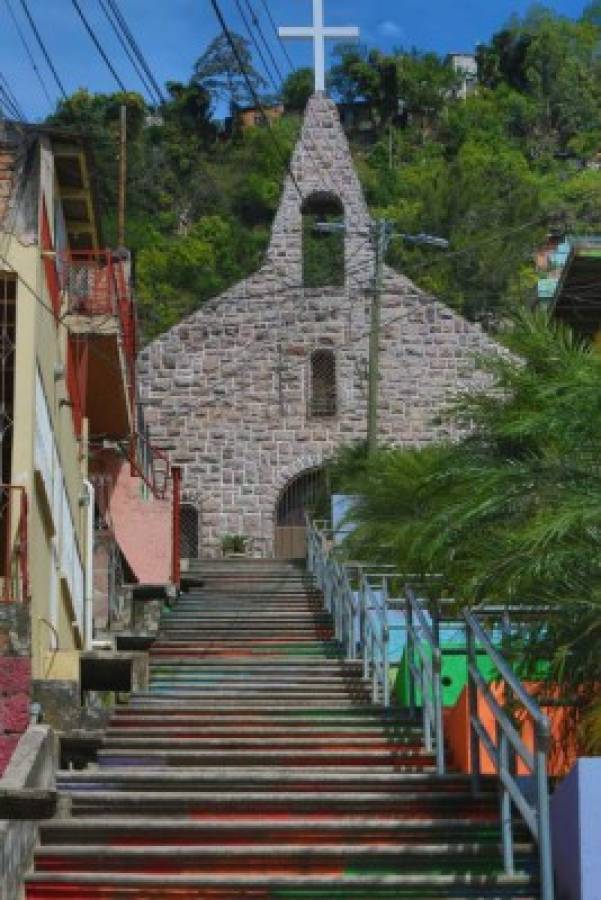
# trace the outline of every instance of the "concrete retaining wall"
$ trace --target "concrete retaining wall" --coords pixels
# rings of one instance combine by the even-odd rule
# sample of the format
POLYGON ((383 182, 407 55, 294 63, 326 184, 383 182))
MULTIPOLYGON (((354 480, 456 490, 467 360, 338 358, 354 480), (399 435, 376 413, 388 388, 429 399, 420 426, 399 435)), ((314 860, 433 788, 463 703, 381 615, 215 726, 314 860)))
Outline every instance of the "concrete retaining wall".
MULTIPOLYGON (((21 738, 0 783, 0 789, 21 790, 27 788, 54 789, 57 757, 54 733, 48 726, 36 725, 29 728, 21 738)), ((22 896, 21 889, 23 878, 29 868, 37 837, 37 822, 26 820, 0 820, 0 900, 17 900, 22 896)))

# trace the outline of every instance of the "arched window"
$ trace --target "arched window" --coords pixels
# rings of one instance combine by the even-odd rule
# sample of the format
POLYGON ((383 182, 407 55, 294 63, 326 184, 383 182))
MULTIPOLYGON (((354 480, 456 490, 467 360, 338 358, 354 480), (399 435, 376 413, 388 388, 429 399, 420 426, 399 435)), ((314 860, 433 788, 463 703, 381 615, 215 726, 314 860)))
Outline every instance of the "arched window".
POLYGON ((199 522, 198 511, 192 504, 184 503, 180 509, 180 556, 184 559, 197 559, 199 556, 199 522))
POLYGON ((336 415, 337 411, 336 358, 332 350, 315 350, 311 356, 311 385, 310 416, 315 417, 331 417, 336 415))
POLYGON ((306 288, 316 288, 330 286, 345 286, 345 251, 344 208, 341 202, 335 195, 317 192, 309 196, 302 205, 303 223, 303 283, 306 288))

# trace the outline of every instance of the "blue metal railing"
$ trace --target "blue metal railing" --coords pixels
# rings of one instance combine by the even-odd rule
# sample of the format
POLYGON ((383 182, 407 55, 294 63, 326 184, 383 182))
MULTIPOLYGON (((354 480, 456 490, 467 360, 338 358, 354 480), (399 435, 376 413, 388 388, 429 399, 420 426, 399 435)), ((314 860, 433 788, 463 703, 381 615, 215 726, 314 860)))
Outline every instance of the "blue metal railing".
POLYGON ((541 900, 553 900, 554 895, 547 767, 551 732, 549 720, 493 644, 485 630, 474 614, 466 610, 463 614, 466 625, 468 664, 468 690, 472 784, 475 793, 480 789, 480 751, 481 745, 492 763, 500 783, 501 824, 504 868, 507 874, 514 874, 513 807, 517 810, 538 845, 541 886, 541 900), (534 753, 526 746, 517 727, 491 691, 477 666, 478 651, 484 652, 495 666, 506 688, 511 692, 516 703, 526 712, 534 726, 534 753), (511 770, 512 751, 522 761, 535 780, 534 801, 527 797, 511 770), (490 736, 481 719, 478 707, 479 696, 483 700, 495 721, 495 739, 490 736))
MULTIPOLYGON (((324 594, 326 606, 334 621, 336 636, 348 660, 362 659, 364 680, 371 682, 372 700, 388 708, 391 703, 390 680, 390 654, 391 614, 400 610, 403 615, 408 666, 409 706, 416 710, 418 690, 421 700, 424 743, 427 750, 435 752, 437 775, 445 773, 443 702, 441 676, 443 649, 440 645, 438 616, 428 616, 426 602, 417 596, 413 588, 406 584, 401 598, 391 596, 391 584, 406 582, 412 578, 397 572, 393 567, 344 562, 336 554, 331 532, 308 520, 308 570, 324 594)), ((468 676, 472 788, 475 793, 480 790, 480 753, 482 747, 491 760, 500 785, 500 811, 503 861, 506 874, 514 874, 513 811, 517 811, 538 845, 542 900, 553 900, 554 895, 550 827, 547 767, 551 728, 548 719, 498 650, 474 613, 464 610, 461 623, 465 630, 468 676), (505 686, 533 723, 535 740, 534 752, 527 747, 511 717, 494 695, 478 667, 478 656, 485 654, 492 662, 505 686), (529 799, 512 773, 511 759, 516 753, 535 781, 534 800, 529 799), (495 723, 495 739, 490 736, 480 717, 478 706, 480 697, 491 712, 495 723)))

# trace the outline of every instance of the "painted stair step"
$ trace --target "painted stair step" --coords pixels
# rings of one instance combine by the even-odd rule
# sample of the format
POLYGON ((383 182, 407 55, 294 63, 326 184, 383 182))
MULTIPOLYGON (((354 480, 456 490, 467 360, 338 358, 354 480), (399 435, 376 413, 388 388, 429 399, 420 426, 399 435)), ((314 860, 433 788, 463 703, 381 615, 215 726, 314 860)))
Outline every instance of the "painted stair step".
POLYGON ((366 684, 353 673, 346 676, 336 673, 311 676, 307 674, 296 675, 290 674, 243 672, 230 672, 198 670, 187 670, 180 673, 174 670, 164 670, 159 667, 151 666, 150 675, 152 680, 164 682, 168 681, 198 683, 213 683, 219 685, 225 683, 235 685, 256 684, 277 685, 283 688, 305 685, 312 686, 353 686, 366 684))
MULTIPOLYGON (((372 898, 375 890, 390 889, 390 896, 399 896, 399 889, 427 890, 436 889, 448 891, 438 896, 454 897, 448 890, 458 889, 495 889, 503 892, 525 886, 531 889, 537 885, 529 873, 520 873, 510 876, 502 874, 479 874, 463 873, 387 875, 380 876, 335 874, 331 875, 202 875, 198 876, 165 874, 151 875, 128 873, 34 873, 27 878, 28 897, 44 897, 29 890, 36 884, 40 887, 54 885, 63 889, 70 885, 80 890, 88 885, 91 889, 129 887, 142 892, 139 897, 150 897, 149 889, 154 888, 156 897, 169 896, 166 892, 172 888, 203 890, 221 887, 241 891, 256 888, 264 888, 270 891, 292 888, 330 891, 322 895, 328 897, 334 889, 339 897, 352 897, 351 890, 365 892, 354 895, 372 898)), ((85 897, 86 894, 63 893, 63 897, 72 896, 85 897)), ((508 898, 516 893, 504 893, 508 898)), ((425 898, 423 893, 412 895, 425 898)), ((482 893, 473 893, 482 899, 482 893)), ((494 893, 495 898, 504 894, 494 893)), ((179 896, 191 896, 187 893, 179 896)))
MULTIPOLYGON (((260 844, 326 842, 406 842, 412 845, 435 841, 446 842, 449 838, 498 844, 499 831, 497 823, 487 824, 479 818, 464 817, 431 819, 415 819, 405 816, 401 819, 370 817, 353 816, 323 817, 317 819, 289 816, 273 819, 263 817, 259 824, 254 817, 195 820, 185 817, 174 817, 157 822, 146 818, 124 818, 106 816, 90 818, 56 819, 41 823, 39 833, 41 845, 53 845, 83 841, 130 845, 219 846, 228 843, 260 844)), ((516 823, 515 830, 516 840, 524 842, 527 838, 524 826, 516 823)))
MULTIPOLYGON (((218 771, 206 772, 200 767, 193 767, 177 772, 166 772, 160 767, 148 767, 137 770, 128 768, 114 769, 110 772, 96 771, 76 771, 58 770, 56 778, 58 786, 71 789, 96 790, 107 784, 110 789, 137 790, 141 784, 150 790, 170 788, 202 791, 219 781, 223 784, 244 783, 269 788, 274 782, 287 782, 295 786, 319 783, 326 786, 351 790, 364 788, 402 791, 429 790, 444 792, 465 793, 470 782, 467 776, 452 774, 433 777, 427 773, 405 774, 379 774, 368 769, 359 776, 342 772, 333 772, 329 769, 317 770, 310 773, 300 772, 294 767, 278 766, 266 771, 249 765, 246 769, 223 766, 218 771)), ((477 796, 487 798, 496 795, 490 786, 477 796)))
MULTIPOLYGON (((478 872, 485 874, 500 866, 502 847, 497 844, 464 842, 443 844, 333 845, 266 845, 262 847, 233 845, 226 847, 175 847, 171 846, 133 847, 105 847, 101 845, 67 845, 37 849, 35 856, 36 872, 99 872, 164 874, 236 874, 343 875, 350 870, 368 875, 423 873, 424 868, 438 872, 478 872)), ((533 844, 515 844, 517 870, 525 871, 533 844)))
MULTIPOLYGON (((158 709, 156 705, 146 705, 141 702, 138 706, 129 706, 125 712, 115 712, 110 721, 163 721, 178 722, 189 721, 204 722, 209 721, 245 724, 261 723, 298 724, 302 726, 330 724, 351 726, 355 724, 379 725, 387 728, 411 727, 411 719, 397 717, 394 711, 375 708, 371 706, 357 707, 346 709, 328 707, 317 710, 309 710, 292 706, 258 710, 252 710, 246 705, 233 709, 206 710, 193 704, 180 704, 177 708, 167 705, 158 709)), ((415 726, 414 733, 420 733, 419 726, 415 726)))
POLYGON ((266 736, 263 730, 256 730, 250 735, 241 733, 236 729, 224 734, 198 729, 194 731, 163 729, 137 731, 132 734, 133 729, 108 729, 101 745, 106 748, 167 746, 176 749, 192 744, 195 748, 248 749, 308 749, 333 748, 331 750, 364 748, 371 750, 388 750, 392 752, 414 753, 427 759, 430 755, 426 753, 415 738, 391 739, 376 734, 363 737, 352 735, 342 736, 338 733, 323 734, 315 733, 299 736, 295 730, 294 735, 266 736), (177 737, 177 745, 173 743, 177 737))
POLYGON ((167 696, 175 698, 215 702, 219 701, 240 703, 245 701, 254 702, 278 702, 310 703, 317 702, 331 704, 336 701, 342 704, 364 703, 367 699, 367 692, 363 689, 349 689, 343 688, 339 690, 329 688, 317 689, 300 688, 296 690, 276 690, 275 688, 250 686, 246 688, 228 690, 224 688, 219 689, 208 686, 183 684, 175 686, 159 685, 151 685, 149 695, 155 699, 167 696))
POLYGON ((161 791, 63 790, 66 797, 71 800, 71 816, 97 814, 101 811, 105 814, 167 816, 185 813, 196 818, 247 814, 256 818, 271 814, 287 815, 291 813, 318 816, 335 812, 397 817, 405 811, 415 818, 448 817, 449 812, 456 814, 460 808, 472 816, 479 812, 485 821, 497 821, 498 805, 492 797, 479 800, 456 792, 338 791, 322 788, 317 791, 266 790, 258 791, 245 786, 242 790, 227 791, 222 787, 218 790, 191 793, 187 791, 161 791))
POLYGON ((239 766, 243 768, 250 766, 296 765, 300 781, 311 768, 320 773, 325 765, 342 772, 363 773, 436 773, 435 762, 387 751, 355 753, 351 751, 324 752, 307 750, 300 751, 235 751, 222 749, 213 752, 197 749, 164 751, 153 747, 147 749, 135 748, 98 751, 98 763, 102 769, 127 766, 195 767, 199 765, 220 769, 224 766, 239 766))

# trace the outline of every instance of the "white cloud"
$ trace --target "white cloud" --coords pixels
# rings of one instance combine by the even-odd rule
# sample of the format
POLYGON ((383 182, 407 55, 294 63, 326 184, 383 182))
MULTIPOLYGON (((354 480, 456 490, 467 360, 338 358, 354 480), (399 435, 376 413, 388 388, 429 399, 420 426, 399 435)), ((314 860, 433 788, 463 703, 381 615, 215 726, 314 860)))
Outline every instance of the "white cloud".
POLYGON ((403 34, 403 29, 399 24, 391 20, 383 20, 378 26, 378 32, 381 36, 389 38, 400 38, 403 34))

